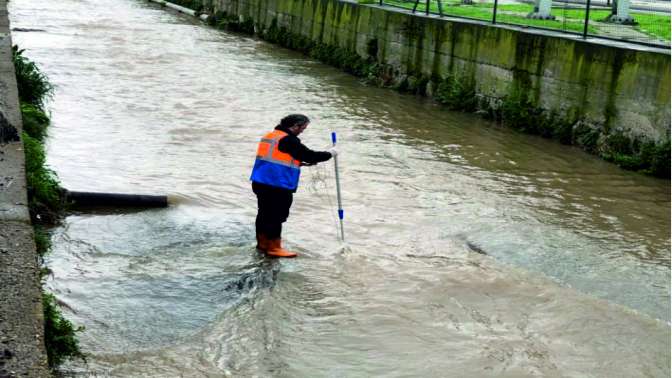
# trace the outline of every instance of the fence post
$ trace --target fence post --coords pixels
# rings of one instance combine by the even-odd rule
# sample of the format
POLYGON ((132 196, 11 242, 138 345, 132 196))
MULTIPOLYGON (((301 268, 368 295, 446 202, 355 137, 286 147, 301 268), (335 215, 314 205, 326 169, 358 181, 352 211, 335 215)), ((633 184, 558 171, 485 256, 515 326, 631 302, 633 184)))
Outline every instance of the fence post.
POLYGON ((494 3, 493 14, 492 23, 495 24, 496 24, 496 16, 497 12, 498 0, 495 0, 494 3))
POLYGON ((587 2, 586 8, 586 12, 583 36, 584 40, 587 37, 589 20, 590 4, 590 0, 586 0, 587 2))
POLYGON ((429 15, 430 11, 430 0, 426 0, 426 15, 429 15))
POLYGON ((383 6, 383 0, 380 0, 379 3, 380 6, 383 6))

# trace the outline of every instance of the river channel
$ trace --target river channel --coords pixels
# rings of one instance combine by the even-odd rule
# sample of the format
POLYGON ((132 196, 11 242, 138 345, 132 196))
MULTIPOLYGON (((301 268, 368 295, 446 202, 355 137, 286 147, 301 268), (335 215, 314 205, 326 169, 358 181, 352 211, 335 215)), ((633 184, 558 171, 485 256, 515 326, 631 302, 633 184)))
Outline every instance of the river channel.
POLYGON ((52 120, 48 145, 48 163, 69 190, 169 194, 172 204, 168 209, 71 215, 52 231, 53 250, 47 261, 54 274, 46 281, 71 321, 87 328, 79 337, 89 363, 71 362, 64 370, 79 376, 219 377, 224 376, 331 377, 629 376, 670 377, 670 182, 625 171, 571 147, 513 132, 472 115, 447 111, 427 100, 361 84, 356 78, 298 54, 250 37, 215 30, 190 17, 141 0, 12 0, 9 4, 14 40, 44 71, 56 88, 50 107, 52 120), (316 150, 328 147, 332 130, 339 136, 346 244, 338 241, 333 164, 305 168, 284 233, 286 245, 301 255, 292 261, 263 259, 254 249, 256 202, 248 180, 259 138, 288 113, 305 113, 313 120, 301 139, 316 150))

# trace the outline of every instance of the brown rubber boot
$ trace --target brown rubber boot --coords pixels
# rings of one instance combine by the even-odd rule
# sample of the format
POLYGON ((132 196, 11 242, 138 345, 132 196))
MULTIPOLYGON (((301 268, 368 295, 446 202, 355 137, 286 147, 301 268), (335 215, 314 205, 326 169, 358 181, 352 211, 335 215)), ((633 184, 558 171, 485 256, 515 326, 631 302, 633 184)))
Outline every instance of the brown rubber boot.
POLYGON ((279 257, 290 258, 298 256, 296 253, 288 251, 282 248, 281 238, 276 238, 278 239, 273 239, 268 241, 268 245, 269 247, 266 251, 267 255, 273 257, 279 257))
POLYGON ((260 233, 257 233, 256 238, 257 236, 257 243, 256 247, 257 249, 265 252, 268 250, 269 246, 269 241, 265 235, 260 233))

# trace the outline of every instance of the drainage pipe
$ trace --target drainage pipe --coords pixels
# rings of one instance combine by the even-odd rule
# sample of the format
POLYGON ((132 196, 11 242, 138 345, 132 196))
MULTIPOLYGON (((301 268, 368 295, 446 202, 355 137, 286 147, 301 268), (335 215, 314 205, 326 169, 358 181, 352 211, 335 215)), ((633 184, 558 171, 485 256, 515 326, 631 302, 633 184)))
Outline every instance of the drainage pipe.
POLYGON ((110 193, 79 192, 66 190, 65 193, 67 201, 74 207, 125 207, 148 208, 162 208, 168 206, 168 200, 166 195, 144 195, 132 194, 110 193))
POLYGON ((196 11, 193 10, 182 6, 165 1, 161 0, 149 0, 156 3, 161 4, 178 11, 179 12, 191 15, 192 16, 196 16, 196 11))

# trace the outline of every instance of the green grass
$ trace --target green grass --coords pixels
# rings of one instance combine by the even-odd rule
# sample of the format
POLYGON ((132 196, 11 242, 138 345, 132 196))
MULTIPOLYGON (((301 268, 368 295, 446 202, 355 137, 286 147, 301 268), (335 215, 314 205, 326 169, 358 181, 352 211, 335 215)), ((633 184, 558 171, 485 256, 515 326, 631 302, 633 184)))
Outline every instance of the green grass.
POLYGON ((23 123, 23 130, 31 137, 39 141, 43 141, 47 134, 47 128, 50 122, 49 118, 39 107, 29 103, 21 102, 21 111, 23 123))
MULTIPOLYGON (((658 38, 670 41, 670 15, 665 15, 637 12, 630 13, 638 24, 633 27, 634 29, 658 38)), ((629 27, 604 22, 612 13, 608 10, 596 10, 592 9, 590 13, 590 17, 591 23, 597 23, 603 26, 616 28, 621 27, 629 27)), ((574 19, 585 19, 585 10, 579 9, 569 9, 565 10, 559 9, 554 9, 553 14, 574 19)))
MULTIPOLYGON (((572 19, 565 22, 550 20, 527 19, 525 16, 532 11, 533 6, 525 4, 510 4, 498 6, 497 22, 553 29, 569 30, 577 32, 583 32, 583 24, 582 17, 578 17, 576 20, 572 19)), ((493 4, 479 4, 465 5, 458 2, 443 3, 443 15, 455 16, 486 21, 492 21, 493 13, 493 4)), ((412 9, 414 3, 410 3, 396 0, 386 0, 385 3, 402 7, 412 9)), ((434 13, 438 13, 438 6, 435 1, 430 4, 430 12, 434 13)), ((425 12, 425 4, 419 4, 416 12, 425 12)))
POLYGON ((63 210, 62 192, 55 173, 46 167, 46 157, 42 142, 47 134, 47 129, 50 121, 44 110, 45 102, 53 93, 53 87, 49 82, 47 77, 39 68, 36 63, 23 56, 24 51, 16 45, 12 46, 14 64, 21 105, 21 111, 24 127, 22 135, 24 146, 26 177, 31 218, 34 224, 55 223, 59 217, 59 213, 63 210))
POLYGON ((633 13, 632 15, 638 23, 635 28, 645 33, 659 38, 668 41, 671 39, 671 27, 670 16, 663 16, 651 14, 637 13, 633 13))
POLYGON ((16 74, 19 97, 21 101, 30 104, 43 108, 45 101, 53 94, 53 87, 49 82, 47 77, 39 69, 35 63, 23 56, 23 51, 16 44, 12 48, 14 66, 16 74))
POLYGON ((34 227, 34 237, 36 246, 36 250, 39 256, 43 257, 50 251, 51 247, 51 241, 49 233, 45 229, 45 228, 41 226, 34 227))
POLYGON ((22 135, 24 146, 26 173, 26 177, 29 199, 29 206, 34 223, 43 223, 45 217, 58 217, 56 213, 63 209, 62 197, 59 183, 54 172, 46 167, 46 157, 43 145, 36 139, 24 132, 22 135))
MULTIPOLYGON (((524 16, 502 13, 498 13, 497 18, 497 22, 518 25, 522 25, 550 29, 554 29, 566 31, 570 31, 576 33, 583 33, 584 29, 584 21, 570 18, 565 18, 565 20, 551 20, 529 19, 524 16)), ((591 34, 597 34, 598 30, 594 26, 589 24, 588 31, 591 34)))
POLYGON ((45 330, 44 341, 46 346, 48 363, 49 367, 53 368, 57 367, 67 359, 76 358, 86 359, 84 355, 81 351, 76 336, 76 332, 80 332, 85 329, 82 327, 75 328, 72 323, 63 317, 59 309, 53 294, 45 292, 42 298, 44 313, 45 330))
MULTIPOLYGON (((570 9, 554 8, 552 14, 556 16, 557 20, 543 20, 529 19, 525 16, 535 8, 530 4, 506 4, 498 6, 497 22, 517 25, 569 31, 577 33, 582 33, 584 29, 585 9, 576 8, 570 9)), ((670 16, 637 12, 630 12, 638 23, 631 28, 655 38, 670 41, 670 16)), ((494 3, 477 3, 469 5, 462 4, 458 1, 443 1, 443 15, 462 17, 485 21, 492 21, 494 3)), ((608 10, 597 10, 593 9, 590 13, 590 23, 588 29, 590 35, 607 35, 600 28, 610 28, 631 27, 607 23, 603 21, 612 13, 608 10)), ((385 0, 384 3, 409 9, 413 8, 414 3, 398 0, 385 0)), ((430 5, 430 12, 439 14, 438 4, 434 0, 430 5)), ((420 3, 415 11, 421 13, 425 12, 426 7, 425 3, 420 3)))
MULTIPOLYGON (((479 6, 465 5, 461 5, 459 3, 443 3, 443 15, 449 15, 470 18, 479 20, 490 21, 492 20, 492 14, 491 7, 489 9, 479 6)), ((396 0, 385 0, 383 4, 398 6, 403 8, 412 9, 415 3, 396 0)), ((430 2, 430 13, 439 13, 437 2, 430 2)), ((420 3, 415 12, 424 13, 426 8, 426 3, 420 3)))

